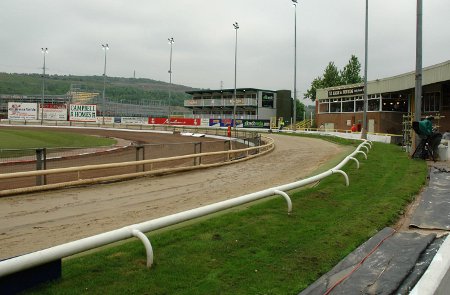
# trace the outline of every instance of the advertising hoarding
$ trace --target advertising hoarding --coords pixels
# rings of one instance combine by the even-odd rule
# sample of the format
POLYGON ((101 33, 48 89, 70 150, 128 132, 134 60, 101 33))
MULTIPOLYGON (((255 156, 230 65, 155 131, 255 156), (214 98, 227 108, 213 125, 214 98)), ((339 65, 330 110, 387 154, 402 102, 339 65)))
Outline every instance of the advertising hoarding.
POLYGON ((262 94, 262 107, 269 108, 273 108, 274 106, 274 93, 264 92, 262 94))
POLYGON ((97 118, 96 113, 96 105, 79 105, 71 104, 70 106, 70 110, 69 117, 70 121, 96 122, 97 121, 96 118, 97 118))
POLYGON ((65 104, 49 104, 45 103, 47 104, 39 104, 38 118, 40 118, 42 113, 43 115, 43 119, 45 120, 62 121, 67 121, 67 105, 65 104))
POLYGON ((13 120, 36 120, 37 118, 37 103, 32 103, 12 102, 8 102, 8 119, 13 120))
POLYGON ((155 124, 162 125, 167 124, 172 125, 193 126, 200 126, 201 124, 201 119, 187 118, 170 118, 170 120, 167 118, 150 118, 152 117, 148 118, 148 124, 155 124))
MULTIPOLYGON (((210 119, 209 124, 209 126, 214 127, 224 127, 233 126, 233 119, 210 119)), ((240 119, 236 119, 237 127, 242 127, 243 125, 243 121, 245 120, 240 119)))
POLYGON ((114 122, 115 118, 113 117, 109 117, 105 116, 104 118, 101 116, 97 116, 96 119, 96 123, 101 124, 103 124, 104 121, 104 124, 112 124, 116 122, 114 122))
POLYGON ((262 128, 269 129, 270 127, 270 120, 243 120, 243 127, 246 128, 262 128))
POLYGON ((144 124, 148 124, 148 118, 146 117, 121 117, 121 123, 124 124, 136 124, 140 125, 144 124))

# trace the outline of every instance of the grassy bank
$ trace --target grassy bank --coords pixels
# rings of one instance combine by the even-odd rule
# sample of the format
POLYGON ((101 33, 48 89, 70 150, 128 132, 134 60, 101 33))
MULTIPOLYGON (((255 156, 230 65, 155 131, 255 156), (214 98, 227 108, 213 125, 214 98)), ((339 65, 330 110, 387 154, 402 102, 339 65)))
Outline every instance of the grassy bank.
POLYGON ((324 180, 317 186, 297 192, 292 197, 294 212, 287 216, 285 200, 276 198, 251 206, 246 210, 238 210, 169 230, 148 234, 155 252, 155 265, 150 269, 145 269, 145 251, 141 243, 136 241, 106 248, 91 254, 63 261, 63 279, 36 290, 36 294, 186 294, 296 294, 334 266, 338 261, 382 228, 393 224, 426 180, 426 164, 421 161, 412 161, 396 145, 375 144, 366 161, 360 155, 361 166, 358 171, 352 161, 344 169, 350 176, 350 187, 345 187, 342 175, 334 175, 324 180))

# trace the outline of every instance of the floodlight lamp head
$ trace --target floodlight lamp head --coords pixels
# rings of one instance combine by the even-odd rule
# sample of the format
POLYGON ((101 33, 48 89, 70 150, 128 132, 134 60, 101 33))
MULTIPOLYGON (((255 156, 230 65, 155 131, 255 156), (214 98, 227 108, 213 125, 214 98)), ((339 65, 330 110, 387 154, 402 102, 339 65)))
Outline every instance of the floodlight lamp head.
POLYGON ((292 1, 294 5, 298 4, 298 0, 292 0, 292 1))
POLYGON ((168 38, 169 44, 173 44, 174 42, 174 38, 172 37, 170 38, 168 38))
POLYGON ((107 42, 106 44, 102 44, 102 48, 105 50, 109 50, 109 46, 107 42))
POLYGON ((236 30, 239 29, 239 25, 238 22, 235 22, 233 25, 236 30))
POLYGON ((41 52, 45 54, 48 53, 48 48, 41 48, 41 52))

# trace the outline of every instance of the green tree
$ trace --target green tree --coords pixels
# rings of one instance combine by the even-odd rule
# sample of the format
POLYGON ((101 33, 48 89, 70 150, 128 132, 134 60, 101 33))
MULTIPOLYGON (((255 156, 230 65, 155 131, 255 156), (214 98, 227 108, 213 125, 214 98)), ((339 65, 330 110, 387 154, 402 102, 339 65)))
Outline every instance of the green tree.
POLYGON ((328 87, 330 87, 342 85, 342 80, 339 72, 337 68, 334 63, 335 62, 330 62, 326 68, 323 75, 322 82, 323 86, 328 87))
POLYGON ((322 79, 321 77, 317 77, 312 81, 311 86, 304 95, 304 99, 310 99, 313 101, 315 101, 316 97, 316 93, 317 89, 324 88, 322 79))
POLYGON ((364 80, 362 78, 360 75, 361 69, 361 65, 358 59, 355 55, 352 55, 348 63, 341 72, 340 74, 343 85, 351 84, 360 83, 364 80))
POLYGON ((310 87, 304 95, 304 99, 310 99, 313 101, 315 101, 317 93, 317 89, 338 86, 342 85, 358 83, 363 82, 360 73, 361 65, 358 59, 355 55, 352 55, 348 63, 341 72, 339 71, 335 65, 334 62, 330 62, 325 69, 323 75, 318 77, 313 80, 310 87))
POLYGON ((300 121, 304 120, 304 116, 305 106, 301 101, 297 100, 296 103, 296 121, 300 121))

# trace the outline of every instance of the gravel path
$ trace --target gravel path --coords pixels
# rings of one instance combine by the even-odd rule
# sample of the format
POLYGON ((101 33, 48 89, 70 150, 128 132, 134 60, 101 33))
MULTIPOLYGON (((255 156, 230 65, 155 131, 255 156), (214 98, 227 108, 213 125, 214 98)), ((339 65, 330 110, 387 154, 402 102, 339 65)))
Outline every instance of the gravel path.
POLYGON ((121 182, 0 198, 0 259, 35 251, 144 221, 265 189, 274 186, 292 182, 307 177, 320 166, 343 152, 347 152, 347 148, 316 139, 276 135, 272 134, 277 146, 272 153, 247 161, 215 168, 155 177, 150 177, 121 182))

